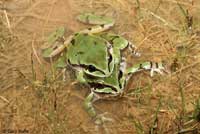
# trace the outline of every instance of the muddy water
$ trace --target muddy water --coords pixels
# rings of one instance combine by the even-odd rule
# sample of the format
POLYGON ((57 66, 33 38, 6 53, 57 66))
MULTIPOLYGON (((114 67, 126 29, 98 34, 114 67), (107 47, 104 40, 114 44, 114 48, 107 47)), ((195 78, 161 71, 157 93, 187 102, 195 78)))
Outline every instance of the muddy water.
MULTIPOLYGON (((88 86, 77 84, 72 86, 73 78, 73 74, 68 69, 65 83, 59 80, 51 82, 54 77, 49 61, 48 62, 41 57, 41 47, 44 43, 48 34, 60 26, 64 26, 67 31, 66 36, 87 26, 81 24, 76 21, 75 16, 81 12, 94 12, 100 14, 114 17, 117 21, 116 25, 111 31, 122 35, 131 41, 136 42, 136 44, 143 53, 142 58, 134 59, 128 56, 128 65, 138 61, 151 60, 158 61, 162 59, 166 59, 172 61, 175 54, 175 44, 182 39, 178 33, 171 31, 170 27, 165 26, 156 19, 148 16, 147 13, 141 14, 141 11, 137 11, 138 7, 137 3, 130 0, 110 0, 106 1, 82 0, 10 0, 0 2, 0 11, 1 15, 0 30, 0 98, 0 131, 5 130, 21 130, 26 129, 30 134, 34 133, 45 134, 43 133, 53 134, 57 133, 62 134, 71 133, 75 134, 84 133, 136 133, 134 132, 148 133, 150 128, 153 124, 155 112, 160 100, 160 95, 164 96, 163 102, 167 108, 169 103, 175 110, 179 112, 181 101, 179 94, 179 88, 177 84, 180 81, 180 76, 166 80, 162 77, 157 76, 154 78, 150 78, 148 73, 136 74, 130 81, 127 86, 129 96, 117 100, 109 101, 99 101, 94 104, 99 114, 100 113, 108 112, 108 116, 112 118, 114 122, 109 122, 103 127, 96 127, 91 119, 83 108, 82 104, 84 99, 89 92, 88 86), (5 16, 4 9, 7 13, 10 24, 10 29, 5 16), (134 94, 130 95, 132 91, 134 94)), ((175 115, 170 112, 163 105, 164 112, 159 114, 159 121, 164 124, 158 126, 158 132, 162 132, 165 125, 170 132, 177 126, 174 123, 175 115)), ((181 22, 180 14, 174 16, 170 16, 174 10, 180 11, 174 3, 166 2, 156 11, 169 21, 178 23, 177 18, 181 22)), ((188 95, 187 102, 198 96, 200 90, 198 81, 188 75, 181 78, 187 78, 188 88, 192 85, 192 89, 185 90, 188 95)), ((153 10, 158 8, 159 1, 154 2, 145 0, 140 2, 143 8, 148 8, 153 10)), ((198 4, 193 7, 191 3, 185 3, 181 3, 193 11, 196 18, 198 18, 195 11, 198 4)), ((195 36, 192 39, 198 42, 195 36)), ((187 107, 191 110, 191 105, 187 107)))

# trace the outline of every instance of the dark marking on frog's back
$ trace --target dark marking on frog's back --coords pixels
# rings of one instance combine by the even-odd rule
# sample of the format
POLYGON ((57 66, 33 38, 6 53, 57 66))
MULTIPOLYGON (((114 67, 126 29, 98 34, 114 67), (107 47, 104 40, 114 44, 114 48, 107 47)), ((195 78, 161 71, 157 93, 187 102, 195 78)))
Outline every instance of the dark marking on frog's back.
POLYGON ((67 48, 65 46, 64 51, 65 52, 67 52, 67 48))
POLYGON ((76 36, 80 33, 75 33, 74 36, 76 36))
POLYGON ((97 42, 95 40, 94 43, 95 47, 97 44, 97 42))
POLYGON ((100 27, 104 28, 105 26, 105 24, 101 24, 100 27))
POLYGON ((86 23, 90 23, 89 18, 89 16, 86 16, 85 24, 86 23))
POLYGON ((88 36, 88 33, 83 33, 83 36, 88 36))
POLYGON ((81 51, 80 51, 79 51, 76 53, 81 55, 85 53, 81 51))
POLYGON ((72 45, 76 44, 75 43, 75 39, 72 39, 71 42, 72 45))
POLYGON ((87 29, 90 31, 93 29, 90 27, 87 29))

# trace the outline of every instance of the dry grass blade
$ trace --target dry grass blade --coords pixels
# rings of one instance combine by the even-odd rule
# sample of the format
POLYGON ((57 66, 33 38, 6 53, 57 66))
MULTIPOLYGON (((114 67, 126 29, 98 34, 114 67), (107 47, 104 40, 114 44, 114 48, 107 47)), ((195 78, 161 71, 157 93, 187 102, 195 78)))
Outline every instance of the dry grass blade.
POLYGON ((143 8, 144 11, 150 14, 154 17, 159 20, 166 26, 167 26, 173 30, 178 31, 179 31, 179 29, 171 23, 167 21, 163 18, 154 13, 147 9, 145 9, 143 8))
POLYGON ((38 55, 34 46, 34 39, 33 39, 31 44, 32 46, 33 53, 35 56, 39 64, 42 65, 42 63, 39 57, 38 56, 38 55))
POLYGON ((0 99, 7 103, 9 103, 9 99, 8 101, 5 97, 1 96, 0 95, 0 99))
POLYGON ((6 20, 8 29, 9 29, 10 33, 12 33, 10 22, 7 14, 6 10, 3 10, 6 20))

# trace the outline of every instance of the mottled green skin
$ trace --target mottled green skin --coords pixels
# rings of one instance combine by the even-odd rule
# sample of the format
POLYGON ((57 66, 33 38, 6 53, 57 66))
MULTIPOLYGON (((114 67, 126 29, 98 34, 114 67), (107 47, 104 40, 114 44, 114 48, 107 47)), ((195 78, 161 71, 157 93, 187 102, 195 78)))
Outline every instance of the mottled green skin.
POLYGON ((111 74, 114 67, 113 60, 109 61, 109 57, 112 56, 112 53, 109 54, 108 49, 108 45, 107 47, 108 42, 102 38, 101 38, 97 36, 85 34, 77 34, 73 39, 73 40, 67 49, 67 58, 70 63, 70 64, 75 65, 81 66, 84 68, 84 72, 93 76, 101 77, 105 77, 110 75, 111 74), (95 71, 90 71, 89 65, 95 67, 95 71))

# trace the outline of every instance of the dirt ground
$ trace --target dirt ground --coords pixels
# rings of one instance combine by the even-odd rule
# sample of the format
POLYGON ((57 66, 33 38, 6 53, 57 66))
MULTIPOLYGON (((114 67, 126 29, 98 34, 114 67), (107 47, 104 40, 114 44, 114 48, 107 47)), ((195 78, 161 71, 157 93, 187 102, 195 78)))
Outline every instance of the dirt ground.
POLYGON ((91 134, 95 133, 126 134, 200 134, 200 0, 0 0, 0 133, 6 134, 11 133, 22 134, 91 134), (110 31, 123 36, 135 44, 142 55, 138 58, 128 56, 128 64, 130 65, 142 61, 164 61, 166 67, 169 73, 164 75, 157 75, 150 77, 148 72, 142 72, 134 75, 128 82, 124 95, 119 99, 110 101, 106 100, 95 102, 94 106, 100 114, 106 112, 114 121, 105 123, 104 126, 97 127, 83 108, 83 101, 89 92, 88 86, 79 84, 74 85, 70 84, 74 81, 73 73, 70 68, 66 68, 65 81, 59 78, 64 74, 56 70, 52 69, 51 64, 43 59, 41 55, 41 48, 50 33, 60 26, 64 26, 67 30, 66 37, 71 34, 89 26, 77 22, 76 16, 84 12, 92 12, 98 14, 112 17, 116 20, 116 24, 110 31))

